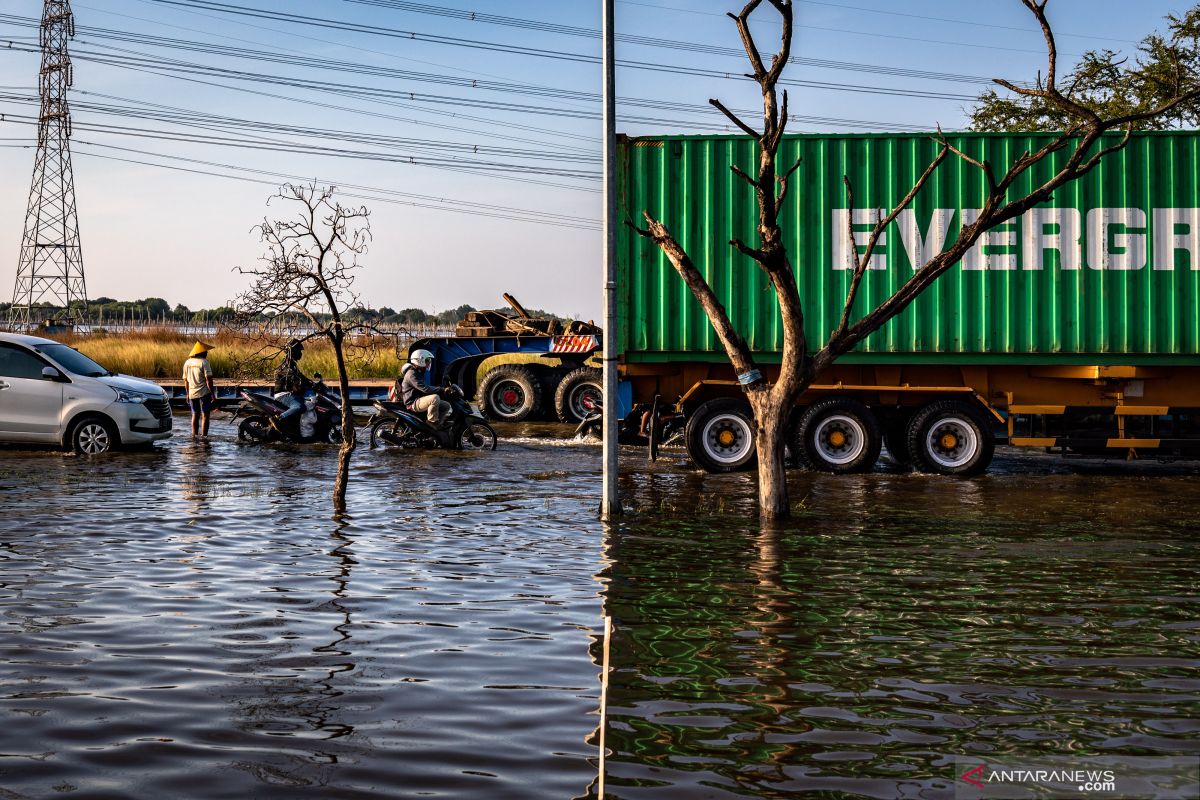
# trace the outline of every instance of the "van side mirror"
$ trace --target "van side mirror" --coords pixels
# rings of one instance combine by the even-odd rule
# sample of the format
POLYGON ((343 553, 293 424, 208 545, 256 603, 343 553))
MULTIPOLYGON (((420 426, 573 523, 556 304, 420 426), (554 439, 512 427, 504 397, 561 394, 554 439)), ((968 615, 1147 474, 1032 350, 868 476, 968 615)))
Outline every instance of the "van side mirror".
POLYGON ((48 380, 60 381, 64 379, 64 377, 58 369, 50 366, 45 366, 42 370, 42 378, 48 380))

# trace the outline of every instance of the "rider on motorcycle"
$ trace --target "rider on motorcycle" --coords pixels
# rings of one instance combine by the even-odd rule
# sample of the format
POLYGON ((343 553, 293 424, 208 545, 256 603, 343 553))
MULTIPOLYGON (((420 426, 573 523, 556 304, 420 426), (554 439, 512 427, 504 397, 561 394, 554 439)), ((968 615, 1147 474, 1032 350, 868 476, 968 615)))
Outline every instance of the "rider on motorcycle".
POLYGON ((414 412, 425 413, 427 421, 436 429, 448 423, 452 408, 450 404, 441 398, 441 391, 437 388, 426 384, 424 380, 433 361, 433 353, 424 349, 418 349, 410 355, 409 363, 405 365, 397 382, 397 391, 407 409, 414 412))
POLYGON ((303 375, 297 364, 303 353, 303 343, 296 339, 291 339, 288 343, 283 361, 275 372, 274 393, 277 398, 287 404, 288 408, 277 417, 270 420, 270 424, 281 434, 283 424, 293 416, 303 413, 305 395, 314 385, 313 381, 303 375))

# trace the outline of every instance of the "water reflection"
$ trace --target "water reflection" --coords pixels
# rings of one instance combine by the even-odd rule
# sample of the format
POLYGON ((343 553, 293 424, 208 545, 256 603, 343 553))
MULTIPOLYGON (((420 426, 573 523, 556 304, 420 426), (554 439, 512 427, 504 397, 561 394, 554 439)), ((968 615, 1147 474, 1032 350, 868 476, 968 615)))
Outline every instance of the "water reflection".
MULTIPOLYGON (((965 482, 882 474, 846 479, 796 475, 793 496, 805 498, 797 518, 784 526, 751 526, 742 510, 750 496, 744 478, 704 476, 681 498, 682 478, 656 475, 635 485, 637 516, 606 532, 610 561, 598 575, 614 625, 607 709, 606 797, 779 797, 801 793, 866 797, 951 797, 953 757, 965 755, 1145 754, 1196 753, 1200 655, 1191 514, 1200 492, 1180 471, 1120 472, 1104 481, 1108 503, 1097 506, 1094 468, 1082 474, 1018 462, 990 478, 965 482)), ((593 640, 592 661, 602 658, 593 640)))
POLYGON ((620 485, 634 514, 609 527, 595 522, 599 450, 541 438, 540 428, 517 431, 493 454, 360 452, 353 468, 349 517, 329 519, 333 449, 243 446, 216 424, 212 442, 175 441, 159 451, 91 461, 28 450, 0 455, 0 715, 0 787, 19 796, 330 798, 440 796, 458 799, 599 797, 622 798, 731 798, 792 796, 945 797, 956 754, 1196 753, 1200 652, 1193 511, 1200 503, 1192 467, 1075 465, 1003 455, 993 476, 964 482, 885 472, 846 479, 794 474, 795 519, 783 526, 755 525, 751 476, 710 476, 682 467, 673 454, 651 467, 631 452, 620 485), (604 617, 613 621, 605 665, 604 617))

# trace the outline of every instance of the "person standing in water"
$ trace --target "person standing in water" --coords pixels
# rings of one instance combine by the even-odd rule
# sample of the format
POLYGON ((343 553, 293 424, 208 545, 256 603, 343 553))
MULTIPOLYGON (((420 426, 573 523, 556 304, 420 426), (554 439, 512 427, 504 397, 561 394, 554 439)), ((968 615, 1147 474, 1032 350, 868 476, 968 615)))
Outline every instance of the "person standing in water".
POLYGON ((197 341, 183 367, 183 379, 186 385, 188 400, 192 415, 191 422, 193 438, 202 437, 207 439, 211 411, 214 405, 215 391, 212 368, 207 358, 207 353, 213 349, 210 345, 197 341))

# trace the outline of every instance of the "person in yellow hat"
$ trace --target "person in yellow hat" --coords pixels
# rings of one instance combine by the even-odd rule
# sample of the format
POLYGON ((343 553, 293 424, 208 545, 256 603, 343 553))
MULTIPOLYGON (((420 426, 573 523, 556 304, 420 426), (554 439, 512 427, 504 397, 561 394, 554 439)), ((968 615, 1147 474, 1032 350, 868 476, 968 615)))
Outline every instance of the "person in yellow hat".
POLYGON ((186 385, 188 401, 192 414, 192 438, 202 437, 207 439, 211 411, 214 404, 215 390, 212 367, 207 358, 207 353, 215 348, 205 343, 197 341, 183 367, 183 379, 186 385))

